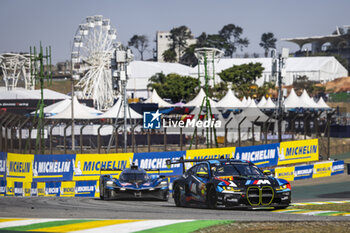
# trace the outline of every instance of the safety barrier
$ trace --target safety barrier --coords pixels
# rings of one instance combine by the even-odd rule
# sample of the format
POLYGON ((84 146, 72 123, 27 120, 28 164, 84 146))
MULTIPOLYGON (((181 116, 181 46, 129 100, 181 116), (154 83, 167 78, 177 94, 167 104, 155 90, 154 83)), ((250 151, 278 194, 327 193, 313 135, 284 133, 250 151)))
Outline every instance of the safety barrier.
MULTIPOLYGON (((182 164, 174 164, 169 169, 166 165, 166 159, 176 160, 182 157, 188 159, 223 158, 233 158, 251 161, 261 168, 282 165, 318 161, 319 156, 318 143, 317 139, 308 140, 284 142, 279 143, 245 147, 234 147, 180 151, 137 153, 86 154, 41 155, 39 154, 30 154, 0 153, 0 195, 19 196, 99 196, 99 178, 101 174, 101 169, 123 169, 130 166, 130 163, 134 163, 145 169, 159 169, 161 174, 169 177, 170 182, 177 176, 182 174, 182 164)), ((120 171, 110 172, 103 172, 119 177, 120 171)), ((186 169, 194 164, 185 164, 186 169)))
POLYGON ((313 178, 327 177, 335 175, 344 173, 344 167, 345 169, 344 161, 338 160, 340 161, 331 161, 319 162, 309 165, 305 165, 286 167, 279 167, 275 168, 275 176, 278 178, 287 179, 285 180, 291 181, 304 179, 313 178))

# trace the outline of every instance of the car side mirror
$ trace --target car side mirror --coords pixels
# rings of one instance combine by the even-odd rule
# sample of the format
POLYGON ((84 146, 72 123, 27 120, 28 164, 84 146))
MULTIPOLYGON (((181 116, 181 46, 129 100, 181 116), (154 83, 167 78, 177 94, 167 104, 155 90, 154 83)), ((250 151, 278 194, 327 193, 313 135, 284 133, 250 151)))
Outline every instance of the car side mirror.
POLYGON ((263 174, 267 176, 271 176, 272 174, 271 170, 265 170, 264 169, 263 174))
POLYGON ((195 174, 199 177, 208 178, 209 176, 210 175, 206 172, 198 172, 195 174))

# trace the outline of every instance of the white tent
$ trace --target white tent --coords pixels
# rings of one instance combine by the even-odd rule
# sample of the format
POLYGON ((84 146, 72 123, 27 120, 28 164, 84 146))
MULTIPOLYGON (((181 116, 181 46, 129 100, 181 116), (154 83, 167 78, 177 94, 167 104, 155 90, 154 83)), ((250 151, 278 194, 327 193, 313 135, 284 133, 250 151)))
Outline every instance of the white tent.
POLYGON ((315 101, 310 97, 305 89, 304 89, 302 94, 299 98, 301 101, 307 105, 306 107, 310 108, 317 109, 319 108, 319 104, 318 106, 315 101))
POLYGON ((283 103, 285 108, 288 109, 301 108, 305 108, 307 106, 296 94, 293 88, 292 88, 290 93, 283 103))
POLYGON ((242 103, 245 107, 247 104, 247 100, 245 96, 244 96, 241 102, 242 102, 242 103))
POLYGON ((276 106, 273 102, 270 97, 269 97, 264 105, 260 106, 258 106, 262 109, 272 109, 276 108, 276 106))
POLYGON ((263 105, 265 105, 267 101, 265 97, 266 96, 263 96, 260 101, 257 105, 260 109, 263 105))
POLYGON ((331 109, 325 102, 323 98, 321 97, 317 103, 318 106, 322 109, 331 109))
POLYGON ((158 107, 161 108, 168 108, 173 107, 175 106, 165 101, 160 97, 155 89, 154 89, 150 98, 149 98, 143 103, 151 103, 158 104, 158 107))
POLYGON ((268 116, 267 116, 257 107, 253 107, 253 105, 257 106, 256 105, 254 101, 253 99, 252 101, 252 107, 248 107, 245 109, 239 114, 236 116, 245 117, 250 121, 253 122, 259 117, 260 118, 256 121, 259 122, 264 122, 268 120, 268 116), (254 105, 253 103, 254 102, 254 105))
POLYGON ((248 101, 247 109, 248 108, 258 108, 257 104, 256 104, 254 99, 251 99, 249 96, 248 101))
MULTIPOLYGON (((41 99, 41 91, 40 89, 34 90, 29 90, 22 88, 18 87, 14 90, 9 91, 4 87, 0 87, 0 99, 41 99)), ((43 91, 44 99, 49 100, 56 100, 67 99, 71 97, 69 96, 49 89, 44 89, 43 91)))
MULTIPOLYGON (((217 135, 222 136, 224 136, 225 129, 225 125, 229 120, 229 122, 226 127, 227 127, 228 131, 227 136, 227 140, 230 144, 231 143, 238 141, 239 136, 238 133, 239 123, 243 120, 243 121, 240 125, 241 139, 242 141, 247 140, 252 138, 252 126, 253 126, 252 122, 247 119, 242 120, 244 116, 240 115, 235 115, 231 112, 229 116, 225 119, 223 117, 219 117, 219 119, 217 119, 225 123, 223 123, 220 129, 217 129, 217 135)), ((260 141, 260 127, 255 125, 254 126, 254 137, 256 141, 260 141)))
MULTIPOLYGON (((81 105, 75 96, 74 96, 73 100, 74 114, 74 119, 96 119, 102 112, 97 110, 93 108, 88 107, 82 104, 81 105)), ((48 118, 52 119, 71 119, 72 117, 72 112, 71 101, 68 106, 62 111, 48 118)))
MULTIPOLYGON (((97 117, 100 118, 116 118, 118 114, 118 119, 119 118, 124 118, 124 108, 123 106, 120 110, 122 99, 123 98, 119 97, 118 100, 109 110, 102 114, 97 117), (119 116, 118 113, 118 111, 119 112, 119 116)), ((127 108, 127 115, 126 113, 127 119, 142 119, 143 117, 143 116, 135 111, 131 108, 127 108), (129 111, 130 109, 130 113, 129 111)))
MULTIPOLYGON (((50 116, 55 115, 61 112, 71 104, 71 99, 65 99, 63 100, 58 102, 50 105, 44 108, 44 113, 46 116, 50 116)), ((34 111, 30 113, 33 114, 35 114, 35 111, 34 111)))
MULTIPOLYGON (((206 95, 203 89, 201 88, 199 92, 196 97, 184 105, 184 107, 199 107, 201 106, 206 95)), ((217 103, 218 102, 213 101, 210 97, 209 100, 209 101, 212 108, 215 108, 217 103)), ((205 103, 204 104, 205 106, 205 103)))
POLYGON ((216 106, 221 108, 236 109, 240 109, 245 108, 245 105, 236 97, 231 89, 229 89, 225 96, 216 104, 216 106))

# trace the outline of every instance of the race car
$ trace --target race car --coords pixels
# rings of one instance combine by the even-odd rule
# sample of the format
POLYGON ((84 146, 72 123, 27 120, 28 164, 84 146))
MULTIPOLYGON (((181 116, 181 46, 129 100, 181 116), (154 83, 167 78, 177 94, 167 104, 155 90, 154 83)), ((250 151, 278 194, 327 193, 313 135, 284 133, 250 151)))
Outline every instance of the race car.
POLYGON ((123 170, 118 171, 122 171, 118 179, 109 174, 100 176, 100 182, 99 186, 100 190, 100 199, 104 200, 121 199, 129 199, 134 198, 141 199, 156 199, 164 201, 167 201, 169 197, 169 190, 168 179, 165 177, 160 175, 158 169, 158 174, 147 174, 147 171, 156 171, 143 169, 135 165, 131 165, 131 167, 123 170))
POLYGON ((194 162, 196 164, 186 171, 178 178, 173 183, 173 196, 176 206, 187 206, 191 204, 205 204, 208 208, 227 207, 242 207, 246 208, 263 207, 275 207, 276 209, 287 208, 291 202, 291 186, 289 182, 283 179, 274 178, 269 170, 262 172, 259 168, 249 161, 245 161, 229 159, 207 160, 187 160, 181 159, 177 161, 167 160, 167 165, 178 163, 184 163, 194 162))

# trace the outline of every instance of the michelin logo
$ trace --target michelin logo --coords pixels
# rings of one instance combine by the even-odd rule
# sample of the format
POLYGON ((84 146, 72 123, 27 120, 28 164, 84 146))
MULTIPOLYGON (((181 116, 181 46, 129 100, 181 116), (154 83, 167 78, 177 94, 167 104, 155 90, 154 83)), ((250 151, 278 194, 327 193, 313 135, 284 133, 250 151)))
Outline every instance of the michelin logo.
POLYGON ((6 170, 6 160, 0 160, 0 172, 5 172, 6 170))
MULTIPOLYGON (((139 160, 137 159, 134 161, 135 165, 139 165, 141 168, 146 169, 159 169, 163 168, 165 169, 167 168, 166 161, 167 160, 171 158, 154 158, 152 159, 141 159, 139 160)), ((171 166, 172 168, 176 168, 180 167, 180 164, 172 164, 171 166)), ((174 158, 171 160, 177 160, 180 158, 174 158)))
POLYGON ((312 175, 313 169, 305 169, 303 170, 299 170, 295 171, 295 176, 298 177, 305 176, 309 176, 311 173, 312 175))
POLYGON ((143 128, 148 129, 160 129, 161 127, 161 112, 160 114, 158 109, 156 112, 144 112, 143 119, 143 128))
POLYGON ((35 162, 33 166, 33 177, 38 176, 39 173, 43 174, 48 173, 69 173, 70 169, 70 165, 71 163, 70 161, 66 161, 64 162, 35 162))
POLYGON ((253 162, 258 161, 273 159, 275 158, 276 150, 274 149, 267 149, 269 150, 264 150, 248 152, 242 152, 241 155, 237 152, 236 156, 234 157, 237 159, 239 159, 253 162))

